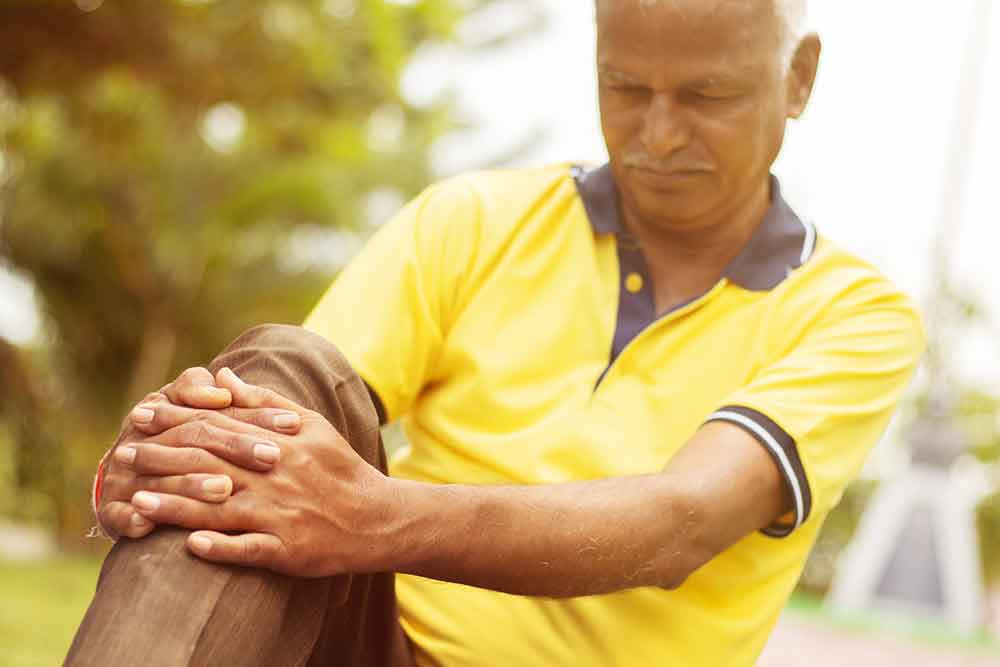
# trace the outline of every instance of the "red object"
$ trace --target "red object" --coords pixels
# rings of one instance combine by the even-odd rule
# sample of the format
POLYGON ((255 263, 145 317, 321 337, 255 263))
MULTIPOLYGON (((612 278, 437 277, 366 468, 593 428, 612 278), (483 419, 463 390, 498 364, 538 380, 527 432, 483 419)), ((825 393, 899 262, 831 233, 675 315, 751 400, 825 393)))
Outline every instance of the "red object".
POLYGON ((105 470, 105 461, 103 458, 99 464, 95 479, 93 491, 93 499, 95 508, 99 507, 103 483, 103 478, 105 470))

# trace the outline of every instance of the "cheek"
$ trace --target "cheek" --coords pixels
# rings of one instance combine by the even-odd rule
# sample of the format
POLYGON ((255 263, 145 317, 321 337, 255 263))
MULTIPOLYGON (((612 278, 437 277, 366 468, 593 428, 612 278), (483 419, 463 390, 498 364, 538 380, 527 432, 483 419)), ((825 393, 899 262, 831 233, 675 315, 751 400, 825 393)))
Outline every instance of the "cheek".
POLYGON ((776 121, 774 114, 769 110, 753 105, 733 113, 703 119, 699 124, 698 135, 702 143, 713 155, 716 160, 728 171, 758 171, 762 162, 770 163, 776 155, 781 143, 784 124, 776 121))
POLYGON ((617 150, 626 148, 632 141, 637 140, 640 134, 644 111, 642 105, 624 100, 619 95, 599 93, 599 103, 601 126, 608 149, 613 154, 617 150))

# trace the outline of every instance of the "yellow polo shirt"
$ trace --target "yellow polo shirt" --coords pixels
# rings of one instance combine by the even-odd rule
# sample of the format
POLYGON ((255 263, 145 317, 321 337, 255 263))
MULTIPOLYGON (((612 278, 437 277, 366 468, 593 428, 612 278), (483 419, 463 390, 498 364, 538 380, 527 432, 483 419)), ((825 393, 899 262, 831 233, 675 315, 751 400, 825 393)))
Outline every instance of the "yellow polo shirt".
POLYGON ((921 325, 911 302, 873 268, 817 234, 787 206, 775 181, 771 209, 751 240, 707 294, 666 314, 655 313, 643 252, 619 223, 615 182, 608 166, 591 172, 560 165, 543 169, 471 174, 431 187, 378 232, 335 282, 305 325, 336 343, 376 394, 390 420, 400 419, 411 444, 391 463, 394 476, 439 483, 542 484, 656 472, 708 420, 726 420, 748 430, 772 456, 790 487, 796 510, 764 532, 748 536, 696 572, 676 591, 642 588, 609 595, 562 600, 515 596, 410 576, 396 579, 403 625, 416 647, 418 665, 573 665, 579 667, 619 665, 752 666, 797 580, 823 521, 882 434, 925 345, 921 325))

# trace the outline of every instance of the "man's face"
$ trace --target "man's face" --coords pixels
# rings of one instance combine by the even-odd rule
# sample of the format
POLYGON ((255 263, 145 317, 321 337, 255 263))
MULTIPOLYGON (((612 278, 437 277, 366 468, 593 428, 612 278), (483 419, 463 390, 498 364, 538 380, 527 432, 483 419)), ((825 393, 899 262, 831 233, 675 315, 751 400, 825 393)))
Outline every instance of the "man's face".
POLYGON ((761 191, 782 142, 786 118, 802 109, 789 109, 788 86, 781 62, 781 24, 771 0, 598 0, 598 73, 602 127, 625 209, 645 224, 683 224, 717 212, 727 212, 761 191))

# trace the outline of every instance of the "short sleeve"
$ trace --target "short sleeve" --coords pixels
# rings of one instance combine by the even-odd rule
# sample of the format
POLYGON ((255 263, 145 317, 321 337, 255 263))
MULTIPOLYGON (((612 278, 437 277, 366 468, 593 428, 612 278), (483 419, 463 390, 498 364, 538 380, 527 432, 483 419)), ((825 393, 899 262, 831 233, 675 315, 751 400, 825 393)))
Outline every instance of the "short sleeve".
POLYGON ((729 396, 707 421, 727 421, 744 429, 764 446, 777 464, 789 488, 794 504, 794 512, 762 531, 772 537, 787 537, 812 516, 823 517, 838 503, 847 484, 858 475, 868 455, 883 434, 926 345, 920 319, 908 300, 883 281, 872 281, 837 299, 785 355, 766 366, 745 386, 729 396))
POLYGON ((304 327, 334 342, 379 399, 388 421, 405 413, 433 373, 448 328, 453 320, 460 280, 472 261, 478 230, 478 205, 472 188, 457 178, 429 188, 381 228, 346 266, 305 321, 304 327))

